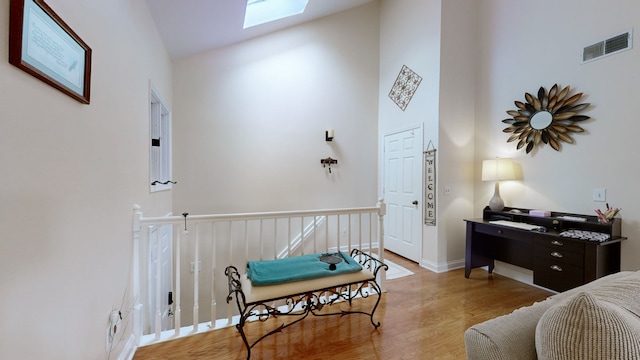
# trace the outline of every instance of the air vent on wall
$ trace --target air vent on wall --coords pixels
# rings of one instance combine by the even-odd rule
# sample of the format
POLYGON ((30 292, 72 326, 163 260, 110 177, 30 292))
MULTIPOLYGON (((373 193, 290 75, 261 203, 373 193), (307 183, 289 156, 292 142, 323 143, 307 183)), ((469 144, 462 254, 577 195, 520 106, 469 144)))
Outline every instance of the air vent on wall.
POLYGON ((614 54, 632 48, 632 29, 622 34, 617 35, 591 45, 584 47, 582 53, 582 62, 584 63, 592 61, 605 56, 614 54))

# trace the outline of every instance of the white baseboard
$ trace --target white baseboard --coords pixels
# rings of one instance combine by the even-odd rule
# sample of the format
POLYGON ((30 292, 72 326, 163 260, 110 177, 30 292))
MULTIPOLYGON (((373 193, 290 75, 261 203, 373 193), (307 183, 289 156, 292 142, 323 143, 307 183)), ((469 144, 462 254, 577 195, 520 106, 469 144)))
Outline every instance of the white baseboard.
POLYGON ((503 262, 495 261, 494 273, 513 279, 526 284, 533 285, 533 271, 503 262))
POLYGON ((136 349, 137 349, 135 337, 132 333, 127 342, 124 346, 122 350, 122 351, 118 357, 118 360, 132 360, 135 354, 136 349))
POLYGON ((441 273, 450 271, 456 269, 463 268, 465 263, 463 259, 451 261, 444 264, 439 264, 429 261, 423 259, 420 263, 420 266, 429 270, 436 273, 441 273))

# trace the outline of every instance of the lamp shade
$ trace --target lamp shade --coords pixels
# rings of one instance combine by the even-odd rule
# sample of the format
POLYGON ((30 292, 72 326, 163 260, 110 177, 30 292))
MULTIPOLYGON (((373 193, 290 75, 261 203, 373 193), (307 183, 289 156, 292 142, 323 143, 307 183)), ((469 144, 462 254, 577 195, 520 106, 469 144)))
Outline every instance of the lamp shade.
POLYGON ((511 180, 515 179, 515 172, 512 159, 508 158, 503 159, 483 160, 482 171, 482 181, 501 180, 511 180))

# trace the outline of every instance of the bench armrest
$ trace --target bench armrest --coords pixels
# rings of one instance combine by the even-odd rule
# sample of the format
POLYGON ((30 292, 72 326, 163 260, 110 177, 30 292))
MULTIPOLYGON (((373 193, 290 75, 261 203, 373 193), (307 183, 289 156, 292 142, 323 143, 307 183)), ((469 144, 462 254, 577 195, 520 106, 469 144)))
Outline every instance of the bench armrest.
POLYGON ((377 279, 377 274, 381 269, 388 270, 388 265, 385 264, 378 259, 358 249, 354 248, 351 252, 351 257, 355 260, 365 268, 372 272, 377 279))

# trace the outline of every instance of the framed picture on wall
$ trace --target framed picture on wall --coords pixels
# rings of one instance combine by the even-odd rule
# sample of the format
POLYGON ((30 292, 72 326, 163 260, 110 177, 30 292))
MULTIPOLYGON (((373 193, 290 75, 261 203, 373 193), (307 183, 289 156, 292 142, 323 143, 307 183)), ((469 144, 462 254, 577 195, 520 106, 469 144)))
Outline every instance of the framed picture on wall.
POLYGON ((42 0, 11 0, 10 7, 10 21, 9 62, 19 68, 54 87, 84 104, 90 104, 91 50, 83 40, 42 0))

